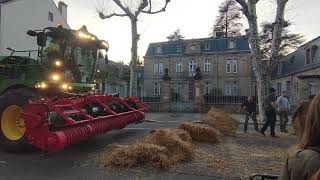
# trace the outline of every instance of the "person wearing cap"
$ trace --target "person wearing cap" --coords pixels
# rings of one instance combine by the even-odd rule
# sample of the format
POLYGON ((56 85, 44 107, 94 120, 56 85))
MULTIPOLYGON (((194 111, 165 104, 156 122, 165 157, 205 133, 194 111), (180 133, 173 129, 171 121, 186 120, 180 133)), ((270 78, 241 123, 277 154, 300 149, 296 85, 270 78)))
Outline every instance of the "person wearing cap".
POLYGON ((270 125, 270 136, 273 137, 277 137, 275 134, 276 115, 276 111, 277 107, 276 102, 276 95, 277 93, 275 89, 274 88, 270 88, 270 95, 266 97, 263 103, 264 109, 265 107, 266 120, 265 124, 263 126, 260 131, 261 134, 265 136, 265 132, 270 125))

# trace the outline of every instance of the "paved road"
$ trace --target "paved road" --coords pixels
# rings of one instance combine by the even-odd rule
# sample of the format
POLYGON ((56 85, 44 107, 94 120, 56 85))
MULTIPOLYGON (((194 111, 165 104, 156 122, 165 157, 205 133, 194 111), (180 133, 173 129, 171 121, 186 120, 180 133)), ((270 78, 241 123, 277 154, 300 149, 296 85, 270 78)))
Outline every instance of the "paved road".
POLYGON ((177 114, 153 113, 151 114, 147 114, 147 119, 151 120, 155 120, 158 122, 148 122, 130 126, 122 130, 109 133, 69 147, 63 151, 53 155, 45 155, 40 152, 28 152, 20 154, 11 154, 0 151, 0 180, 42 180, 46 179, 51 180, 65 180, 72 180, 121 179, 164 179, 168 180, 172 179, 176 180, 181 179, 224 179, 214 174, 206 172, 205 168, 202 170, 184 169, 179 172, 175 171, 171 171, 163 173, 155 172, 147 170, 135 171, 130 171, 126 170, 122 171, 107 171, 91 158, 110 150, 110 144, 117 143, 130 143, 148 134, 150 128, 160 128, 177 127, 180 122, 185 121, 192 121, 201 119, 204 115, 200 114, 177 114))

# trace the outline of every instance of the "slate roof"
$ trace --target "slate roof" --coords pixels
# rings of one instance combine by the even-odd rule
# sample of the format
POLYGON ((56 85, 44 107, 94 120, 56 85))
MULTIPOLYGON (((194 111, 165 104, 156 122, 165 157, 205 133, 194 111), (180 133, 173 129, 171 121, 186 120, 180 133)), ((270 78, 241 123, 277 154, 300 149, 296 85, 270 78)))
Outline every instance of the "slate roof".
POLYGON ((196 42, 201 44, 201 53, 209 53, 207 54, 216 53, 248 53, 251 51, 250 50, 248 42, 247 37, 243 36, 239 36, 237 37, 224 37, 208 38, 192 39, 173 41, 150 43, 146 53, 145 55, 146 57, 162 55, 170 55, 183 56, 185 52, 186 45, 190 42, 196 42), (236 44, 236 48, 231 49, 228 48, 228 41, 231 40, 235 40, 236 44), (156 54, 156 47, 158 47, 161 46, 162 48, 162 53, 160 54, 156 54), (177 48, 178 46, 182 46, 182 52, 177 52, 177 48), (210 44, 210 49, 205 49, 205 44, 210 44))
POLYGON ((273 79, 275 79, 291 75, 296 73, 301 72, 320 67, 320 36, 306 43, 300 47, 295 51, 282 59, 282 63, 280 73, 278 72, 278 68, 276 68, 273 74, 273 79), (310 48, 313 46, 317 46, 315 54, 314 54, 312 62, 309 64, 305 64, 305 48, 310 48))

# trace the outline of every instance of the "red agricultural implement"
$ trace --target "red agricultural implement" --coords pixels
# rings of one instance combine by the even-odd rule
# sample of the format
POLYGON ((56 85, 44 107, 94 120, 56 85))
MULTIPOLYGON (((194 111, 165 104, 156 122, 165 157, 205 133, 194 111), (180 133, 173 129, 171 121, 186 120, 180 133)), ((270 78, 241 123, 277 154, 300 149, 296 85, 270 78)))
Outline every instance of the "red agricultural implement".
POLYGON ((53 152, 57 152, 67 146, 89 138, 96 135, 102 134, 115 129, 121 129, 129 124, 141 122, 144 118, 144 111, 146 107, 139 99, 131 97, 124 99, 110 95, 94 94, 86 94, 79 97, 79 96, 46 100, 39 100, 28 104, 24 106, 21 116, 24 120, 26 127, 26 137, 28 143, 44 151, 53 152))

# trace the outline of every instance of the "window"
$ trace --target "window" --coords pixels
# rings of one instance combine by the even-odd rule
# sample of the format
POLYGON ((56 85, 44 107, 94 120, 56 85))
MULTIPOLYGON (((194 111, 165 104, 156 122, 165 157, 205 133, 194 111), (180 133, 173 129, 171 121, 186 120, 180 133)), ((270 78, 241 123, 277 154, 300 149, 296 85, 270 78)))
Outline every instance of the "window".
POLYGON ((176 73, 182 73, 182 66, 181 62, 177 62, 176 65, 176 73))
POLYGON ((282 71, 282 62, 279 62, 278 65, 277 74, 280 75, 281 75, 282 71))
POLYGON ((238 84, 237 82, 233 82, 231 83, 227 83, 226 86, 226 95, 230 96, 231 95, 236 96, 234 95, 238 95, 238 84))
POLYGON ((238 61, 236 60, 232 60, 232 72, 234 73, 238 73, 238 61))
POLYGON ((282 87, 281 83, 277 83, 277 92, 280 93, 282 92, 282 88, 281 85, 282 87))
POLYGON ((157 75, 162 75, 163 73, 163 63, 155 63, 154 66, 154 74, 157 75))
POLYGON ((196 48, 196 45, 191 45, 190 49, 193 50, 197 49, 196 48))
POLYGON ((182 48, 183 49, 181 45, 178 45, 177 48, 177 52, 182 52, 182 48))
POLYGON ((232 89, 232 84, 231 83, 227 83, 226 86, 226 94, 227 96, 232 94, 232 91, 231 93, 232 89))
POLYGON ((231 65, 232 61, 231 60, 227 60, 226 63, 226 73, 231 73, 231 65))
POLYGON ((238 61, 236 60, 226 60, 226 73, 238 73, 238 61))
POLYGON ((228 48, 230 49, 234 49, 236 46, 236 41, 234 40, 229 40, 228 43, 228 48))
POLYGON ((157 54, 161 54, 162 52, 162 48, 163 47, 160 46, 156 47, 156 52, 157 54))
POLYGON ((210 50, 210 43, 205 43, 205 50, 210 50))
POLYGON ((159 63, 159 75, 163 75, 163 64, 161 63, 159 63))
POLYGON ((190 62, 189 60, 189 76, 194 76, 196 72, 197 64, 195 60, 191 60, 190 62))
POLYGON ((238 84, 239 83, 235 82, 233 84, 233 95, 238 95, 238 84))
POLYGON ((154 74, 157 75, 158 73, 159 65, 160 64, 156 63, 154 65, 154 74))
POLYGON ((207 95, 209 94, 209 82, 205 82, 204 87, 204 94, 207 95))
POLYGON ((204 72, 206 73, 210 72, 210 64, 209 60, 205 60, 204 65, 204 72))
POLYGON ((52 22, 53 22, 53 13, 49 12, 48 13, 48 20, 52 22))
POLYGON ((154 83, 153 90, 153 94, 156 95, 161 95, 161 92, 160 83, 154 83))
POLYGON ((310 52, 311 52, 310 48, 309 48, 305 50, 305 64, 310 64, 311 61, 310 56, 310 52))
POLYGON ((178 94, 182 94, 183 85, 180 83, 178 83, 176 87, 176 91, 178 94))

